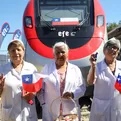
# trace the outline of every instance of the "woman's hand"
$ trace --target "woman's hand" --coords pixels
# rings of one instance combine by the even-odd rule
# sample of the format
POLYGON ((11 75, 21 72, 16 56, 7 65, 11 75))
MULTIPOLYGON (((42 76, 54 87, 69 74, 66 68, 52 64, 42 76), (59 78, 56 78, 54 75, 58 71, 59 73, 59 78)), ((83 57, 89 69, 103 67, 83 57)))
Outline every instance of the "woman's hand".
POLYGON ((33 93, 28 92, 24 91, 22 95, 23 98, 28 102, 34 98, 35 94, 33 93))
POLYGON ((66 99, 74 98, 74 96, 72 92, 65 92, 62 97, 66 99))
POLYGON ((93 53, 90 57, 90 59, 89 59, 92 67, 95 67, 97 58, 97 55, 98 53, 94 54, 93 53))
POLYGON ((5 79, 3 73, 0 75, 0 95, 1 95, 3 90, 5 79))

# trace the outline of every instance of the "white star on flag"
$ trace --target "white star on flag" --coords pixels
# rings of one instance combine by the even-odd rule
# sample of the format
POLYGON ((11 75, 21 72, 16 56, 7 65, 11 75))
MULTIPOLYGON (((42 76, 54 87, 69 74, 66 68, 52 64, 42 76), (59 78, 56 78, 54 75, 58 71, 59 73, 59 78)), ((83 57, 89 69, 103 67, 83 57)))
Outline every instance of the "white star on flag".
POLYGON ((28 81, 30 80, 28 76, 25 80, 26 82, 30 82, 28 81))
POLYGON ((47 78, 49 76, 47 75, 46 75, 38 73, 34 73, 32 74, 28 74, 22 75, 22 81, 23 89, 28 92, 38 92, 42 87, 42 82, 43 78, 47 78))

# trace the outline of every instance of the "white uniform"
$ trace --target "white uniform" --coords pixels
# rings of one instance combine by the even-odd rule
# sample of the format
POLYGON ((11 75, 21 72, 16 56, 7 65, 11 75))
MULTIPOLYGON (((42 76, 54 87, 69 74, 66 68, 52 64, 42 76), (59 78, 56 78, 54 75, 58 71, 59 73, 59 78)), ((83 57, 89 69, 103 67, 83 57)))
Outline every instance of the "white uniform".
POLYGON ((116 66, 115 75, 113 75, 113 74, 109 68, 106 64, 104 60, 103 61, 97 64, 96 73, 96 80, 94 86, 94 94, 92 106, 91 111, 90 117, 90 121, 121 121, 121 94, 115 89, 114 85, 117 78, 118 74, 121 74, 121 61, 116 60, 116 66))
POLYGON ((25 99, 24 99, 21 97, 22 93, 22 84, 21 75, 24 74, 31 74, 36 71, 37 71, 34 65, 31 64, 27 62, 24 62, 24 64, 21 73, 16 72, 14 68, 12 67, 11 63, 8 63, 0 68, 0 73, 4 73, 5 78, 5 82, 4 89, 1 96, 2 106, 2 116, 1 114, 2 121, 37 121, 37 116, 36 112, 35 103, 32 105, 28 104, 25 99))
MULTIPOLYGON (((53 121, 53 119, 55 119, 59 116, 60 108, 60 102, 61 101, 57 100, 51 105, 54 100, 58 97, 60 96, 60 83, 59 76, 58 76, 55 64, 55 62, 52 63, 47 65, 46 65, 42 71, 43 74, 45 74, 49 75, 48 79, 45 79, 43 85, 44 92, 38 96, 40 103, 44 103, 46 104, 42 105, 43 111, 43 118, 42 116, 43 121, 53 121)), ((77 105, 78 106, 76 114, 78 113, 79 117, 80 115, 80 108, 78 103, 78 99, 83 96, 86 89, 80 69, 76 66, 72 64, 68 63, 67 71, 66 75, 65 84, 65 88, 63 93, 68 92, 73 92, 74 94, 74 99, 76 103, 76 105, 73 104, 72 103, 71 101, 65 101, 63 104, 63 112, 67 113, 71 113, 69 111, 75 107, 77 105), (65 106, 64 104, 65 102, 65 106)))

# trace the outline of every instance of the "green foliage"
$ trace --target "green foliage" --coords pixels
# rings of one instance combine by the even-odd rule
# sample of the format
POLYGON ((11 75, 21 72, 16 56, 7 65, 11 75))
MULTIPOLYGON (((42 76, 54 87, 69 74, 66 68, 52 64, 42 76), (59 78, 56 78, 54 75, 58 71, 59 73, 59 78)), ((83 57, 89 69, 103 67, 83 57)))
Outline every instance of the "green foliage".
POLYGON ((118 24, 114 22, 112 23, 108 23, 107 26, 107 32, 109 32, 115 28, 118 27, 118 24))
POLYGON ((118 24, 121 25, 121 19, 118 24))
POLYGON ((107 32, 109 32, 114 29, 120 25, 121 25, 121 20, 117 23, 115 22, 111 23, 107 23, 107 32))

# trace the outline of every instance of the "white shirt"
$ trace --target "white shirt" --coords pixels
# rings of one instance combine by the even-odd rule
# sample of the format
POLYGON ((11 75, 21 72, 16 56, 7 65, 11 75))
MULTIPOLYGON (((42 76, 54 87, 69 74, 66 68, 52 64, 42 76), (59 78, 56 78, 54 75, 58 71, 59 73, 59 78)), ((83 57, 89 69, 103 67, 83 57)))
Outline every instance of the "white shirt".
POLYGON ((120 73, 121 75, 121 61, 116 60, 116 67, 114 76, 113 74, 107 65, 104 60, 103 61, 97 64, 96 71, 96 80, 94 86, 94 94, 92 106, 91 111, 90 117, 90 121, 120 121, 121 119, 121 104, 119 104, 120 99, 121 101, 121 96, 119 92, 119 91, 116 90, 114 86, 118 75, 120 73), (117 119, 119 120, 116 120, 117 119))
POLYGON ((2 116, 1 114, 2 121, 12 121, 10 120, 19 121, 37 121, 37 116, 36 112, 35 103, 32 105, 28 104, 25 99, 24 99, 21 97, 22 93, 22 82, 21 75, 24 74, 31 74, 36 71, 37 71, 34 65, 31 64, 27 62, 24 62, 24 63, 21 73, 16 72, 14 68, 12 67, 11 62, 8 63, 0 67, 0 73, 4 73, 5 79, 4 89, 1 96, 2 106, 2 116))
MULTIPOLYGON (((42 71, 43 74, 49 75, 49 77, 43 81, 43 86, 44 92, 38 96, 40 103, 44 103, 46 104, 42 105, 43 111, 43 121, 52 121, 57 118, 60 112, 60 99, 56 99, 60 96, 60 79, 58 73, 56 69, 55 62, 46 65, 42 71), (55 101, 52 106, 52 102, 54 101, 55 99, 55 101)), ((86 89, 82 75, 82 74, 79 68, 75 65, 68 63, 67 71, 66 76, 65 83, 65 87, 63 93, 68 92, 73 92, 74 94, 74 99, 76 103, 76 105, 74 105, 71 101, 67 101, 63 107, 66 107, 62 110, 69 113, 70 108, 72 108, 72 109, 77 106, 77 114, 80 115, 80 108, 78 103, 78 99, 84 95, 86 89)))

